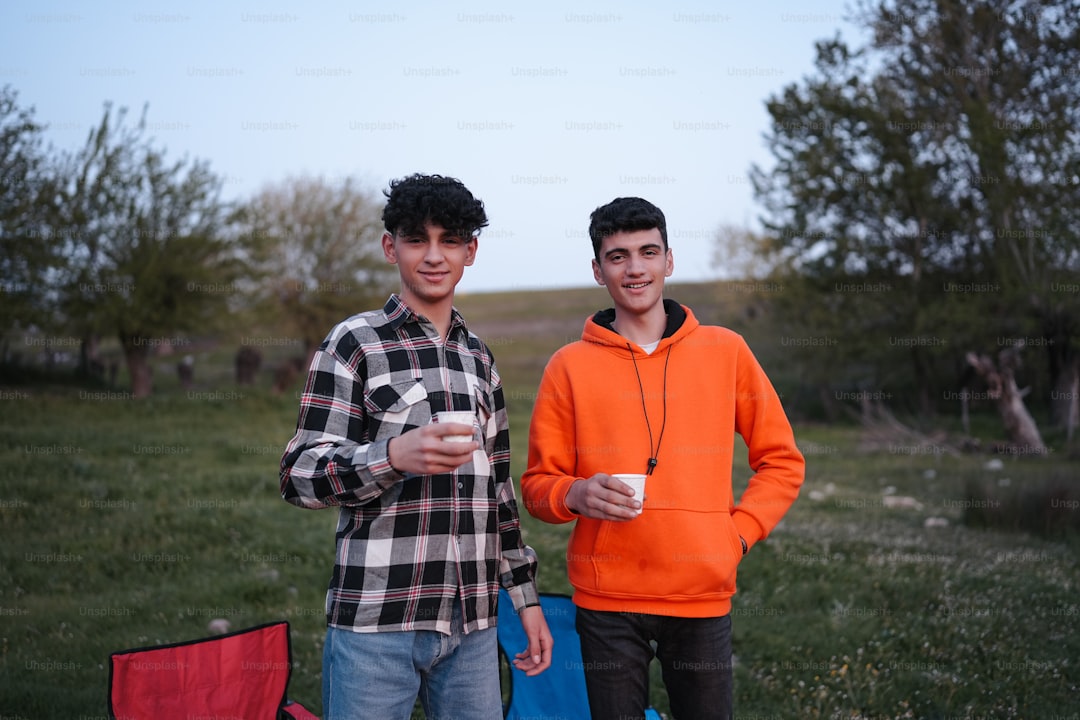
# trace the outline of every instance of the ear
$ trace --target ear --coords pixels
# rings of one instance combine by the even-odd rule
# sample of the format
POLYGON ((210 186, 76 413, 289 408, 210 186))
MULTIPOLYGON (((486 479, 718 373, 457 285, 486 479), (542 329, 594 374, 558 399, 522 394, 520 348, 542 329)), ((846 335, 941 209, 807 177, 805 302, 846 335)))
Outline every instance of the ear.
POLYGON ((390 264, 397 264, 396 251, 393 242, 393 236, 388 232, 384 232, 382 236, 381 243, 385 258, 390 264))
POLYGON ((464 266, 473 266, 478 248, 478 238, 474 235, 471 240, 466 245, 466 256, 464 262, 464 266))
POLYGON ((665 277, 669 277, 672 275, 674 266, 672 250, 669 247, 666 253, 666 258, 665 277))
POLYGON ((591 262, 595 281, 601 286, 605 286, 605 282, 602 275, 600 265, 598 261, 594 258, 591 262))

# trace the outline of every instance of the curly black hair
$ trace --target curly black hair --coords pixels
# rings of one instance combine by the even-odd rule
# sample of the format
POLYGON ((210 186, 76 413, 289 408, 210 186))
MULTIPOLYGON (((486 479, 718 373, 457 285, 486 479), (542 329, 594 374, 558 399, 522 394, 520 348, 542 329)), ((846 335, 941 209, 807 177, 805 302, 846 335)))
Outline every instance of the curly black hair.
POLYGON ((592 242, 595 258, 599 260, 600 247, 604 238, 619 232, 658 229, 662 235, 664 250, 669 249, 665 214, 654 204, 638 197, 621 197, 595 209, 590 216, 589 236, 592 242))
POLYGON ((389 190, 383 190, 388 201, 381 216, 387 231, 393 234, 399 231, 408 234, 422 233, 425 224, 429 222, 466 237, 476 234, 489 223, 482 203, 458 179, 437 175, 417 174, 390 181, 389 190))

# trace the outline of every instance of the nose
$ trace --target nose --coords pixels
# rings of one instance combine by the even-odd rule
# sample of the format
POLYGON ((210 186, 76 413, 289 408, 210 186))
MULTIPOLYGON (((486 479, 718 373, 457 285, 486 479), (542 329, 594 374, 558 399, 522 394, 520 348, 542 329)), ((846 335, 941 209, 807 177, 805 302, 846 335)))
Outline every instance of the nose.
POLYGON ((436 265, 442 261, 444 257, 439 241, 428 242, 424 258, 425 262, 429 264, 436 265))

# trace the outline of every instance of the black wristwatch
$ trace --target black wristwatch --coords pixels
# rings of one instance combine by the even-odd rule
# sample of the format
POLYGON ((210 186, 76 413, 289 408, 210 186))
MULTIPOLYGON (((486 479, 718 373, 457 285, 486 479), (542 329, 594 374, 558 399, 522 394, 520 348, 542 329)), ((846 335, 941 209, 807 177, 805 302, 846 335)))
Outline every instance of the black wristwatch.
POLYGON ((739 537, 742 548, 742 552, 744 556, 748 551, 748 547, 747 543, 744 538, 740 535, 739 537))

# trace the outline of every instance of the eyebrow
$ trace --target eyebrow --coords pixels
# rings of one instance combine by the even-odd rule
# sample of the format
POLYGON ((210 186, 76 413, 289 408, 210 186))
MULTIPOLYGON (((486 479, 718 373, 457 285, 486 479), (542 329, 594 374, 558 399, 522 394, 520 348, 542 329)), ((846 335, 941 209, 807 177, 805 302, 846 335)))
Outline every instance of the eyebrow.
MULTIPOLYGON (((663 251, 663 246, 659 243, 647 243, 637 248, 638 252, 653 249, 663 251)), ((628 254, 631 252, 626 248, 617 247, 611 249, 604 253, 604 257, 606 258, 616 253, 624 253, 628 254)))

